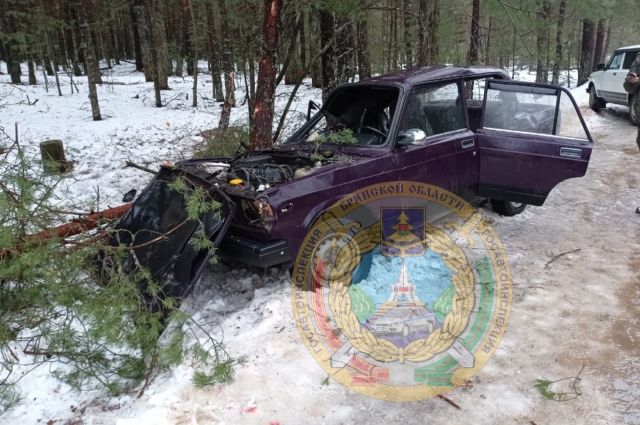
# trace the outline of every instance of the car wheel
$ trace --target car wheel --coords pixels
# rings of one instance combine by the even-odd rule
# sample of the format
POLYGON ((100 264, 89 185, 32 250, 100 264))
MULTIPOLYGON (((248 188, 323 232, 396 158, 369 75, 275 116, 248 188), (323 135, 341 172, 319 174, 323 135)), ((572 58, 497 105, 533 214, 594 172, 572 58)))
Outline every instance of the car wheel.
POLYGON ((634 125, 640 125, 640 117, 638 113, 640 108, 640 105, 635 105, 636 102, 640 102, 640 97, 637 95, 633 95, 635 96, 632 96, 629 102, 630 114, 629 112, 630 122, 634 125))
POLYGON ((606 107, 606 104, 602 98, 598 97, 596 93, 595 87, 596 86, 592 85, 589 88, 589 107, 595 112, 599 112, 601 109, 606 107))
POLYGON ((498 213, 504 216, 514 216, 522 212, 526 208, 526 204, 509 201, 498 200, 496 199, 491 199, 491 205, 493 210, 498 213))

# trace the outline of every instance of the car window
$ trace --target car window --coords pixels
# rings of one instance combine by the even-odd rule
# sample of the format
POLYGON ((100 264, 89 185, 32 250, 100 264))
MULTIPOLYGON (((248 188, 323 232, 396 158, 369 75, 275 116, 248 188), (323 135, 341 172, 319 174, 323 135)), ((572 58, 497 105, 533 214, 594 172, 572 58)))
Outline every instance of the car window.
POLYGON ((565 92, 561 92, 557 124, 556 135, 572 138, 588 140, 587 135, 581 121, 571 100, 565 92))
POLYGON ((487 92, 484 121, 484 127, 498 129, 545 134, 552 135, 557 98, 555 90, 549 90, 547 94, 516 92, 508 90, 502 90, 492 87, 487 92))
POLYGON ((630 52, 626 52, 623 63, 622 69, 629 69, 634 61, 638 52, 634 51, 630 52))
POLYGON ((422 129, 427 136, 435 135, 466 128, 465 116, 460 94, 458 83, 447 83, 438 85, 422 87, 415 90, 410 94, 407 103, 401 122, 400 132, 412 129, 422 129))
POLYGON ((353 85, 344 87, 340 89, 332 95, 320 112, 314 116, 308 124, 304 126, 288 139, 286 143, 297 143, 302 142, 317 143, 350 144, 376 146, 382 145, 386 141, 389 128, 394 116, 399 91, 398 87, 384 86, 353 85))
POLYGON ((478 79, 469 80, 465 81, 465 88, 464 92, 466 101, 471 101, 473 102, 466 102, 469 103, 475 104, 474 100, 480 103, 484 102, 485 87, 487 78, 482 78, 478 79))
POLYGON ((607 69, 620 69, 620 65, 621 65, 623 60, 624 52, 617 52, 619 53, 615 53, 608 66, 607 65, 607 69))
POLYGON ((503 84, 492 84, 487 92, 484 122, 484 127, 488 128, 551 135, 588 140, 587 134, 574 104, 568 95, 563 91, 548 87, 519 87, 503 84), (559 108, 556 121, 556 104, 559 108))

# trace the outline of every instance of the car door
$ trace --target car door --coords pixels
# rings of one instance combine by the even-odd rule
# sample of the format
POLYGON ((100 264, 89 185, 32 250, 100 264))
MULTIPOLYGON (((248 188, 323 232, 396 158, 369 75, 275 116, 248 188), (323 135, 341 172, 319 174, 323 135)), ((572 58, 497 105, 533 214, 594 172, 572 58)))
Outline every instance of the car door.
POLYGON ((603 72, 602 85, 600 89, 603 92, 599 95, 610 101, 620 102, 621 101, 625 102, 626 94, 623 88, 623 84, 626 74, 626 72, 621 69, 623 63, 625 52, 615 52, 606 68, 603 72))
POLYGON ((482 125, 476 133, 479 155, 478 195, 541 206, 550 192, 558 183, 570 178, 579 177, 585 175, 592 149, 592 139, 573 98, 567 90, 556 86, 520 82, 489 80, 486 89, 482 125))
POLYGON ((455 193, 459 190, 456 158, 461 151, 473 148, 475 144, 474 135, 467 127, 462 97, 462 88, 459 82, 453 81, 415 87, 408 95, 401 113, 398 133, 401 138, 403 133, 412 130, 421 130, 425 137, 412 145, 396 145, 396 158, 400 180, 410 180, 432 184, 455 193))

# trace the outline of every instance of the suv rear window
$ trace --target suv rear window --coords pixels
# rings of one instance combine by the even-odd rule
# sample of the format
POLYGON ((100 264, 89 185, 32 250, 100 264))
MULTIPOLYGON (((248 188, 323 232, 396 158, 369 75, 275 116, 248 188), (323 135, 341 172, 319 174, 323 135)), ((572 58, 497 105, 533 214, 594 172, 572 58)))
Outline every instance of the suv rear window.
POLYGON ((622 68, 625 69, 629 69, 635 58, 638 52, 639 51, 630 51, 626 52, 622 68))

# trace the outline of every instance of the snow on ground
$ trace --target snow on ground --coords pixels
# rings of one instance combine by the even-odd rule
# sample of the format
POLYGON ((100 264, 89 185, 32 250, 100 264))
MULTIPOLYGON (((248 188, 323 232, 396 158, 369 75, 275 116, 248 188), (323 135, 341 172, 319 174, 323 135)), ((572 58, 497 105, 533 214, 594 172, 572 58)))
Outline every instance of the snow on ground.
MULTIPOLYGON (((510 327, 497 352, 468 388, 460 388, 447 395, 461 406, 461 411, 438 399, 399 404, 370 399, 329 380, 302 344, 291 314, 289 272, 275 268, 263 273, 222 264, 207 272, 184 306, 212 331, 224 330, 224 340, 232 356, 247 355, 248 364, 238 369, 235 383, 199 391, 191 385, 192 366, 186 363, 158 377, 139 400, 133 395, 110 398, 98 393, 79 394, 49 376, 46 366, 20 380, 25 401, 0 418, 0 423, 13 424, 51 423, 123 425, 204 424, 380 424, 384 423, 481 424, 640 424, 639 319, 640 219, 633 214, 639 195, 638 155, 634 145, 635 129, 626 120, 626 108, 612 107, 598 115, 586 108, 587 96, 582 87, 572 90, 596 142, 587 177, 562 183, 553 191, 544 207, 530 208, 516 218, 503 218, 485 209, 509 254, 514 277, 514 300, 510 327), (577 374, 583 364, 582 396, 562 404, 542 398, 532 384, 539 378, 557 379, 577 374), (554 256, 579 247, 579 251, 546 265, 554 256)), ((70 95, 68 83, 63 87, 64 97, 59 98, 52 88, 47 95, 42 85, 35 87, 8 85, 8 76, 0 74, 0 126, 10 129, 18 121, 22 143, 35 151, 41 139, 62 138, 68 148, 70 158, 79 161, 66 187, 75 200, 89 203, 100 186, 101 206, 118 204, 123 193, 133 187, 141 189, 150 178, 144 172, 121 168, 127 158, 154 168, 165 159, 175 160, 188 155, 197 143, 194 134, 216 126, 221 106, 207 100, 211 79, 201 74, 200 107, 190 108, 191 79, 170 78, 171 90, 162 93, 169 106, 159 109, 153 107, 153 88, 128 64, 106 73, 108 83, 98 89, 105 121, 91 122, 84 81, 77 81, 81 94, 70 95)), ((300 119, 310 98, 320 99, 319 91, 304 85, 294 106, 300 119)), ((244 93, 239 88, 232 122, 246 123, 246 106, 240 106, 244 93)), ((279 87, 278 106, 283 108, 289 88, 279 87)))
MULTIPOLYGON (((123 195, 132 188, 141 189, 146 185, 149 176, 133 168, 123 168, 127 159, 154 169, 166 160, 174 161, 187 157, 203 140, 198 135, 201 131, 217 127, 222 107, 212 96, 211 76, 202 72, 198 77, 198 108, 192 108, 192 78, 169 77, 170 90, 162 92, 164 108, 156 108, 153 84, 144 82, 143 74, 136 72, 133 64, 125 63, 110 70, 103 70, 103 85, 98 86, 98 95, 103 121, 92 121, 86 78, 74 78, 74 83, 81 92, 71 95, 71 85, 68 76, 60 74, 62 97, 58 96, 54 78, 49 76, 49 91, 45 93, 42 74, 37 75, 40 83, 36 86, 5 84, 10 81, 9 75, 0 75, 0 124, 10 135, 14 136, 14 123, 18 123, 19 138, 32 156, 39 155, 39 142, 49 139, 60 139, 64 142, 68 159, 76 161, 75 169, 59 193, 61 199, 73 199, 74 203, 90 204, 99 193, 100 207, 119 205, 123 195)), ((319 91, 306 84, 301 86, 291 107, 288 130, 296 126, 305 118, 309 98, 319 98, 319 91)), ((237 77, 235 94, 237 107, 232 109, 230 125, 248 125, 248 110, 242 78, 237 77)), ((293 87, 281 85, 277 91, 276 115, 278 119, 293 87)), ((206 70, 206 63, 200 62, 199 70, 206 70)), ((5 69, 4 63, 0 63, 0 68, 5 69)), ((26 65, 23 70, 26 79, 26 65)))

